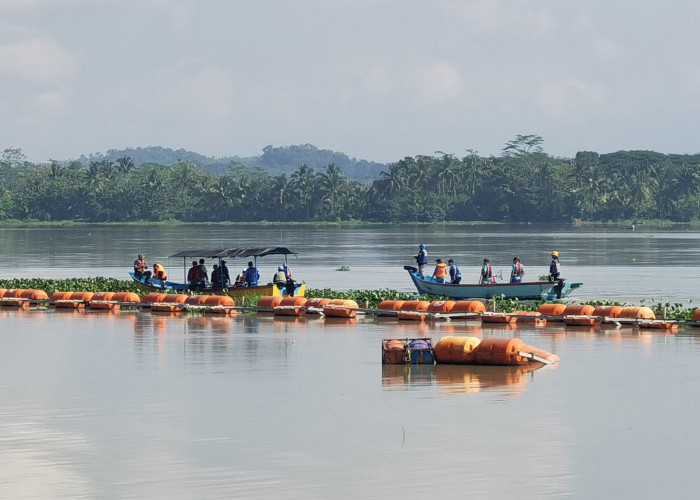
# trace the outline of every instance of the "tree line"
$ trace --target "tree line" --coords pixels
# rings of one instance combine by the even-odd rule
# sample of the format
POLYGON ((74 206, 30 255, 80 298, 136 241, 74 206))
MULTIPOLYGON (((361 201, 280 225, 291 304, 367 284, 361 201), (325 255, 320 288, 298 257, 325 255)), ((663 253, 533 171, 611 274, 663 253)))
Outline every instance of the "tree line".
POLYGON ((136 167, 129 155, 112 160, 60 162, 52 160, 49 165, 36 165, 26 161, 20 149, 5 149, 0 158, 0 219, 105 222, 181 220, 186 221, 308 221, 438 222, 445 221, 569 222, 573 220, 600 221, 660 219, 683 222, 700 219, 700 155, 669 155, 648 151, 623 151, 607 154, 580 152, 573 158, 557 158, 543 152, 541 136, 521 134, 504 146, 501 156, 484 157, 469 149, 464 157, 442 152, 429 156, 406 157, 392 164, 373 181, 360 182, 349 179, 333 162, 317 170, 302 164, 290 174, 273 174, 232 162, 223 175, 206 173, 191 161, 180 161, 172 165, 148 163, 136 167))

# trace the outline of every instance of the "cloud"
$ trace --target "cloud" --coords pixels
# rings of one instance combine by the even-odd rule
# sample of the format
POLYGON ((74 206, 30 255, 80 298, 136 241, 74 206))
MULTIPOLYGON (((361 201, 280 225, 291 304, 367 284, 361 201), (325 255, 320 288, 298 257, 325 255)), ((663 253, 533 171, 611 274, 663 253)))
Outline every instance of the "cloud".
POLYGON ((564 115, 579 112, 589 112, 599 108, 605 99, 606 91, 604 86, 599 84, 586 82, 578 78, 572 77, 561 77, 555 78, 547 76, 542 78, 537 90, 537 99, 539 106, 551 115, 564 115))
POLYGON ((65 81, 71 79, 75 74, 77 67, 76 61, 70 53, 57 43, 49 39, 33 39, 29 40, 0 45, 0 58, 3 62, 0 66, 0 75, 10 76, 34 83, 48 84, 58 81, 65 81))
POLYGON ((186 64, 177 69, 174 75, 162 75, 158 81, 171 82, 165 86, 158 100, 163 107, 178 112, 183 112, 192 117, 205 117, 216 118, 230 115, 236 107, 236 90, 232 79, 228 73, 217 68, 211 67, 201 67, 197 69, 193 69, 186 64))
POLYGON ((431 101, 442 101, 457 97, 461 94, 463 84, 463 80, 458 69, 449 63, 442 61, 438 61, 428 65, 423 71, 420 80, 420 90, 423 97, 431 101))

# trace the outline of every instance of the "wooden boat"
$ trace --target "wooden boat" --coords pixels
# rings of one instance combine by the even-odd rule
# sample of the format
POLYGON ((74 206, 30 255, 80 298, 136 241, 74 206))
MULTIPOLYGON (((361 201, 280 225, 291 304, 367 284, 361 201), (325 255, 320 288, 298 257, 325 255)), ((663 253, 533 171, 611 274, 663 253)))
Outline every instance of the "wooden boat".
MULTIPOLYGON (((256 286, 242 286, 231 284, 225 288, 213 287, 210 282, 203 286, 194 286, 184 282, 177 282, 169 280, 163 281, 153 278, 147 283, 144 278, 138 279, 132 270, 129 274, 138 285, 147 290, 155 292, 170 292, 185 293, 189 291, 195 291, 206 294, 215 295, 227 295, 235 298, 253 295, 266 296, 286 296, 287 292, 270 283, 256 286)), ((287 256, 296 253, 284 247, 269 247, 267 248, 240 248, 206 249, 185 250, 170 256, 169 258, 183 258, 184 277, 187 275, 189 261, 200 258, 218 259, 220 267, 223 259, 240 258, 252 259, 257 269, 257 258, 269 255, 284 255, 285 265, 287 264, 287 256)), ((294 296, 304 296, 306 287, 305 282, 296 283, 294 296)))
POLYGON ((439 296, 445 296, 456 299, 489 299, 495 297, 501 297, 510 299, 545 300, 555 300, 566 297, 569 293, 583 285, 582 283, 567 283, 564 279, 557 282, 545 282, 541 281, 535 282, 509 283, 481 284, 465 284, 437 283, 430 277, 421 277, 417 269, 411 266, 403 266, 409 274, 420 295, 427 294, 439 296))

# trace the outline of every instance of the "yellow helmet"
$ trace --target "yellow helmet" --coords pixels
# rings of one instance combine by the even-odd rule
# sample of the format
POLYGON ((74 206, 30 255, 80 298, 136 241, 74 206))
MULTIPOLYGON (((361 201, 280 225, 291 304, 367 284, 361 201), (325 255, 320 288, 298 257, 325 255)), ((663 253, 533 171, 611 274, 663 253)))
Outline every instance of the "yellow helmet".
POLYGON ((557 251, 553 251, 552 254, 553 257, 558 257, 558 255, 559 255, 557 251))

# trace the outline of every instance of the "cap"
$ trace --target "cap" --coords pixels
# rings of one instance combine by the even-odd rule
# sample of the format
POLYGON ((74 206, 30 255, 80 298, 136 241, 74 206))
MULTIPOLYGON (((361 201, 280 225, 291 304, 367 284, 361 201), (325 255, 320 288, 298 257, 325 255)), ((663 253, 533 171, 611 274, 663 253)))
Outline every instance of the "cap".
POLYGON ((422 243, 419 246, 419 248, 424 249, 426 248, 426 245, 422 243))
POLYGON ((279 266, 278 267, 278 271, 284 271, 284 267, 281 265, 279 266))
POLYGON ((553 251, 552 254, 553 257, 558 257, 559 253, 558 255, 558 251, 553 251))

